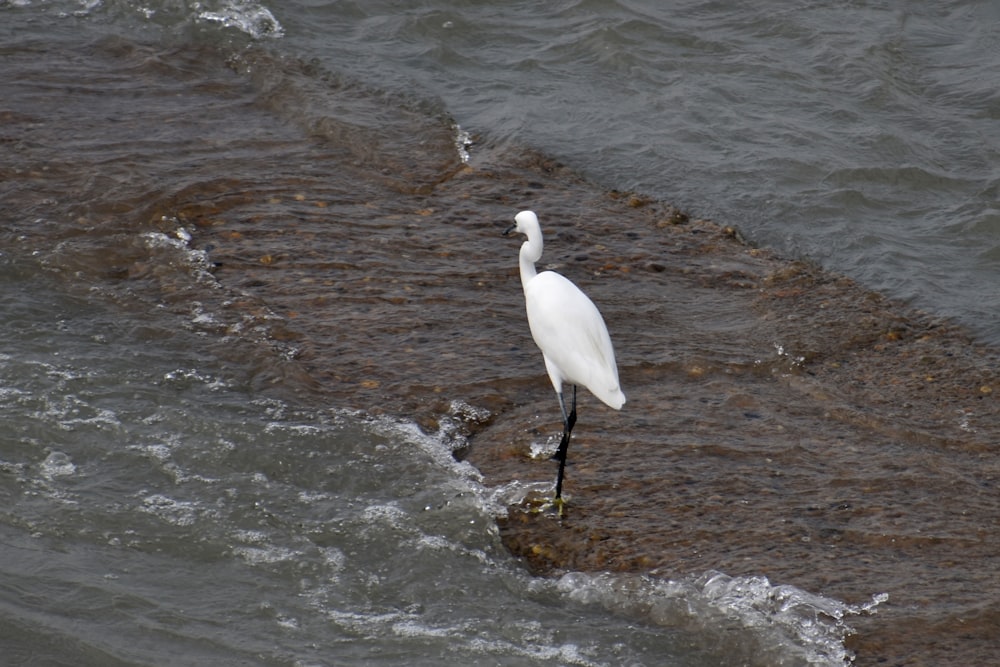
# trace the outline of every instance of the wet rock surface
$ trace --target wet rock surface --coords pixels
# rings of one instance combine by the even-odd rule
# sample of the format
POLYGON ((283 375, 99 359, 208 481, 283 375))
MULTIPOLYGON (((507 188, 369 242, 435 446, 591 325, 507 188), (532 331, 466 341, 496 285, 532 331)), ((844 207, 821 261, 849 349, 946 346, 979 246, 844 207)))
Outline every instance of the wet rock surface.
POLYGON ((655 572, 663 576, 717 570, 732 574, 755 574, 856 603, 884 591, 891 597, 873 616, 854 621, 856 664, 938 664, 959 654, 974 662, 996 649, 998 618, 990 609, 998 566, 997 353, 970 340, 959 327, 881 297, 845 278, 746 244, 737 229, 701 219, 631 193, 607 192, 540 156, 483 150, 473 166, 457 166, 430 190, 406 191, 396 183, 351 197, 316 177, 291 186, 300 197, 255 201, 252 216, 237 210, 178 212, 197 228, 197 244, 210 248, 218 280, 266 302, 297 352, 296 365, 335 400, 412 416, 427 430, 453 433, 461 454, 482 471, 489 486, 553 481, 556 464, 530 452, 553 444, 561 429, 558 406, 527 328, 516 262, 518 243, 499 236, 506 223, 523 207, 538 211, 547 245, 539 268, 554 268, 572 279, 598 303, 612 333, 628 403, 618 414, 582 391, 567 473, 567 516, 516 505, 500 523, 504 541, 533 571, 545 574, 567 569, 655 572))

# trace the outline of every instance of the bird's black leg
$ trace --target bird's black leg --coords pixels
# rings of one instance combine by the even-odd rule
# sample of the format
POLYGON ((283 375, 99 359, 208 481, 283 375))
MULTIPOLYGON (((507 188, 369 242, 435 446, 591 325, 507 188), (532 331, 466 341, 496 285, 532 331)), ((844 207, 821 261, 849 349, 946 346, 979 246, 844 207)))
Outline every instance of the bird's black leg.
POLYGON ((577 417, 576 410, 576 392, 577 388, 574 384, 572 406, 569 414, 567 414, 562 393, 558 393, 559 400, 564 422, 564 429, 560 443, 556 453, 552 458, 559 461, 559 465, 554 498, 561 515, 562 513, 562 507, 561 492, 570 438, 572 430, 575 425, 577 417))
POLYGON ((562 512, 562 504, 561 493, 567 455, 566 454, 568 447, 570 436, 569 431, 564 431, 562 437, 557 453, 552 457, 559 462, 554 499, 556 504, 559 509, 561 516, 562 512))
POLYGON ((569 437, 576 420, 575 399, 575 386, 574 388, 574 398, 571 412, 567 413, 563 396, 561 392, 557 394, 562 414, 564 428, 562 438, 558 450, 552 457, 553 460, 565 460, 569 442, 569 437))

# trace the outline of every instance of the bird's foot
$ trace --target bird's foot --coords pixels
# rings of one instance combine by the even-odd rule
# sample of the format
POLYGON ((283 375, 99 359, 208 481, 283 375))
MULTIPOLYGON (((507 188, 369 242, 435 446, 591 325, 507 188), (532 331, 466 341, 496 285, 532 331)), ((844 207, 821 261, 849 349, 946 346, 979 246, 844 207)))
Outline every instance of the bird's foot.
POLYGON ((551 500, 551 505, 555 507, 559 518, 562 519, 565 515, 565 501, 560 497, 556 497, 551 500))
POLYGON ((555 498, 551 497, 535 496, 527 498, 523 501, 526 509, 528 513, 537 514, 547 513, 554 509, 559 519, 564 518, 566 502, 561 497, 555 498))

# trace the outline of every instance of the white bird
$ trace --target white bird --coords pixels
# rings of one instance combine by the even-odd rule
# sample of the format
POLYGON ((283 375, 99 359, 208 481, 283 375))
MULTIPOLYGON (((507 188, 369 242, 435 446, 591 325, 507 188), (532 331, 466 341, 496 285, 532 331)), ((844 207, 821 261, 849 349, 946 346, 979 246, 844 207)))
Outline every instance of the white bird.
POLYGON ((547 372, 558 397, 563 419, 564 429, 558 450, 553 458, 559 461, 554 501, 561 513, 562 507, 561 495, 564 472, 571 432, 576 422, 576 387, 581 384, 605 404, 619 411, 627 399, 620 387, 614 351, 606 325, 598 309, 587 295, 568 279, 553 271, 536 272, 535 264, 541 257, 543 250, 542 234, 536 214, 531 211, 522 211, 515 216, 515 223, 505 231, 504 236, 516 231, 527 236, 519 251, 520 276, 524 293, 529 326, 533 339, 542 352, 547 372), (567 413, 563 393, 563 383, 573 384, 573 399, 571 411, 567 413))

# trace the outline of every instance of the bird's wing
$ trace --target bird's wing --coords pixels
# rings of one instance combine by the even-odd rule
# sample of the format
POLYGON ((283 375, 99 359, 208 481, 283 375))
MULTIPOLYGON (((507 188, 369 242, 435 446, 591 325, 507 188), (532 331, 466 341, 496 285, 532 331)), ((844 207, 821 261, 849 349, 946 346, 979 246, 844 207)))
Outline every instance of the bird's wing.
POLYGON ((612 407, 619 407, 625 401, 620 389, 613 347, 602 316, 589 297, 570 281, 557 273, 548 271, 539 274, 533 279, 525 292, 529 323, 533 338, 547 359, 558 368, 563 381, 585 386, 600 399, 612 407))

